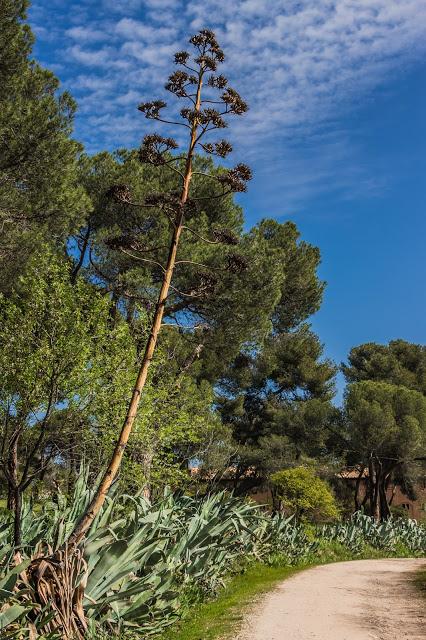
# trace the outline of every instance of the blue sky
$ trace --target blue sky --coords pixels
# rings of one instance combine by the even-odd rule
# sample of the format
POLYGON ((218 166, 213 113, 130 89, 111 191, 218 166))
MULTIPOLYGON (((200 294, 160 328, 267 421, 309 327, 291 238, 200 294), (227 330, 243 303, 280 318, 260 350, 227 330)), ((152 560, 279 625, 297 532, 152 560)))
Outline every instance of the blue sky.
POLYGON ((425 254, 426 144, 426 0, 128 0, 40 0, 31 7, 30 21, 37 37, 36 56, 58 76, 79 102, 75 136, 84 142, 89 152, 137 144, 146 131, 146 122, 135 109, 139 101, 162 96, 162 86, 170 68, 172 52, 183 48, 189 35, 201 27, 214 28, 227 56, 225 72, 250 104, 250 112, 229 131, 236 150, 234 157, 250 163, 256 177, 241 200, 249 225, 266 216, 295 220, 304 238, 320 247, 323 258, 320 275, 328 281, 323 308, 313 319, 313 326, 325 344, 327 354, 338 362, 344 360, 351 346, 367 341, 385 342, 396 337, 426 343, 425 254))

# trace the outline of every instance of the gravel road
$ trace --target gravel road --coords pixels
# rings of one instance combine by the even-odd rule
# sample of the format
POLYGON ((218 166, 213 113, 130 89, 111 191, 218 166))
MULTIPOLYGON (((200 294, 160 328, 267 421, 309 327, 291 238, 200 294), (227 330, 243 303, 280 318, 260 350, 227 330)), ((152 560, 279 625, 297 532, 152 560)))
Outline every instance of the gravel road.
POLYGON ((285 581, 258 603, 255 611, 246 621, 237 640, 426 640, 426 602, 417 592, 412 583, 412 577, 416 570, 426 566, 426 559, 385 559, 381 560, 364 560, 338 563, 317 567, 304 571, 285 581))

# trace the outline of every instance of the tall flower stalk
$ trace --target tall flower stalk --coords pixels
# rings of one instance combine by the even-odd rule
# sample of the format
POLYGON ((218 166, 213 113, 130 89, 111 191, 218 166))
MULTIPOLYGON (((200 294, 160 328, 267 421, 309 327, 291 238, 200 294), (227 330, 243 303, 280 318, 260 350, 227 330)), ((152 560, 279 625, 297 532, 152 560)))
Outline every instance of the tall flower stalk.
MULTIPOLYGON (((179 146, 175 140, 156 133, 145 136, 139 151, 139 160, 174 173, 179 179, 178 191, 151 194, 141 203, 134 203, 128 185, 114 185, 109 189, 108 196, 128 206, 151 207, 161 212, 170 228, 170 239, 167 258, 164 264, 153 260, 151 252, 143 238, 123 236, 108 240, 110 249, 124 252, 143 262, 152 262, 161 269, 162 280, 139 370, 133 391, 115 447, 107 468, 88 506, 66 542, 58 549, 47 556, 42 552, 33 558, 29 566, 21 576, 32 601, 52 612, 39 632, 46 634, 58 633, 66 640, 84 638, 87 628, 83 605, 87 567, 83 555, 85 538, 95 519, 100 512, 112 483, 116 477, 135 421, 155 351, 170 290, 175 266, 190 262, 176 258, 183 233, 192 234, 208 243, 234 245, 237 241, 234 235, 225 229, 215 229, 212 238, 204 238, 197 231, 185 225, 185 220, 197 206, 198 200, 205 202, 205 198, 192 197, 191 186, 195 173, 210 178, 215 186, 210 198, 219 199, 231 193, 244 191, 252 173, 246 165, 238 164, 234 168, 206 173, 193 170, 193 161, 197 152, 224 158, 233 150, 228 141, 206 142, 205 138, 209 133, 225 128, 227 116, 242 115, 248 107, 236 91, 229 86, 226 77, 215 72, 224 59, 224 54, 211 30, 203 30, 189 40, 194 52, 180 51, 174 57, 178 68, 169 78, 165 88, 177 98, 186 102, 177 121, 162 116, 166 104, 161 100, 139 104, 139 109, 149 119, 185 128, 188 136, 187 150, 181 155, 174 153, 179 146), (207 100, 202 96, 207 89, 207 100)), ((216 281, 211 273, 202 272, 198 289, 182 294, 196 297, 213 295, 216 281)), ((246 265, 242 256, 232 251, 227 257, 226 269, 237 272, 245 269, 246 265)))
MULTIPOLYGON (((163 272, 163 278, 148 338, 138 374, 122 428, 107 469, 87 510, 70 537, 69 542, 78 544, 82 540, 102 506, 112 483, 118 472, 124 452, 135 421, 150 367, 155 351, 175 267, 180 239, 183 232, 195 233, 184 225, 186 209, 196 206, 196 200, 190 197, 194 156, 199 148, 208 154, 225 158, 233 149, 225 139, 215 143, 204 143, 206 134, 226 127, 226 115, 242 115, 248 107, 236 91, 229 86, 226 78, 216 73, 218 65, 224 61, 224 54, 211 30, 203 30, 189 40, 195 51, 192 56, 186 51, 175 53, 175 63, 180 68, 170 76, 165 88, 188 105, 180 110, 180 121, 168 120, 161 115, 167 103, 160 101, 142 103, 138 108, 149 119, 187 128, 188 134, 188 148, 185 156, 170 155, 179 146, 174 139, 155 134, 147 135, 144 139, 139 154, 140 161, 159 167, 166 167, 178 175, 180 180, 180 192, 153 194, 146 199, 142 206, 157 206, 165 212, 171 224, 171 237, 166 265, 160 265, 163 272), (202 95, 205 85, 220 92, 216 100, 203 99, 202 95)), ((222 197, 230 193, 246 191, 246 181, 251 178, 251 171, 246 165, 240 164, 220 175, 205 174, 217 182, 218 190, 214 197, 222 197)), ((110 195, 118 200, 131 203, 131 195, 125 185, 117 185, 110 190, 110 195)), ((123 249, 123 240, 116 239, 115 249, 123 249)))

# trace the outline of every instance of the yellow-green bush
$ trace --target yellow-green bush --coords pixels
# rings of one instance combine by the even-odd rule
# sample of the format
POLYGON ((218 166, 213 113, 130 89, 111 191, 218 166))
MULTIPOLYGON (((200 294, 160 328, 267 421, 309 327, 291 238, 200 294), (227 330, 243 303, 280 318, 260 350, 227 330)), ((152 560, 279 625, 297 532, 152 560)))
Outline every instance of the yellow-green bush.
POLYGON ((294 513, 298 519, 306 519, 317 522, 334 520, 339 517, 339 513, 333 493, 327 483, 315 475, 314 470, 301 466, 294 468, 283 470, 274 474, 270 478, 275 495, 285 512, 294 513))

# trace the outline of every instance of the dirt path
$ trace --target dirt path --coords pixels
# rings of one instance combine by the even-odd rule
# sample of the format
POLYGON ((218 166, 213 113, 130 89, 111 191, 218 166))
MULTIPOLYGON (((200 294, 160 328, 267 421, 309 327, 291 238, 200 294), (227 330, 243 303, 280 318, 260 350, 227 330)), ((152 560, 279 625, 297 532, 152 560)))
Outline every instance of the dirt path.
POLYGON ((364 560, 331 564, 307 570, 280 584, 277 589, 260 602, 255 613, 250 616, 238 638, 242 640, 426 640, 426 602, 416 591, 412 583, 413 572, 426 566, 426 559, 386 559, 382 560, 364 560))

